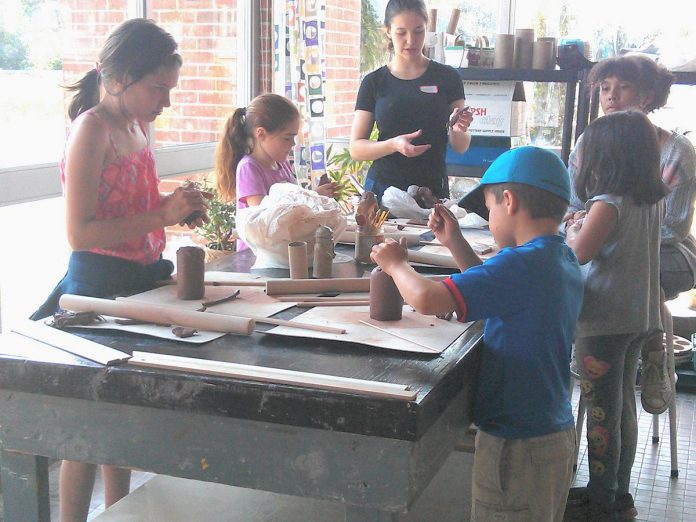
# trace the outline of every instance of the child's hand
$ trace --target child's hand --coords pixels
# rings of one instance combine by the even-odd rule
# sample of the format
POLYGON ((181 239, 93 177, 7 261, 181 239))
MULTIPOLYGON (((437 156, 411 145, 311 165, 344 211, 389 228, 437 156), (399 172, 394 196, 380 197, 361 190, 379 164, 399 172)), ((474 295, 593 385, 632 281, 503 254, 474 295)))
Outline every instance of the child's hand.
POLYGON ((208 202, 213 196, 211 193, 202 191, 191 187, 178 187, 174 192, 162 198, 160 209, 164 218, 165 226, 168 226, 176 224, 185 225, 192 229, 209 221, 207 214, 208 202))
POLYGON ((457 218, 454 215, 444 204, 437 203, 432 210, 428 220, 428 226, 442 245, 451 249, 452 244, 463 237, 461 231, 457 218))
POLYGON ((392 238, 386 238, 384 242, 373 246, 370 256, 373 262, 377 263, 386 273, 391 275, 391 271, 397 266, 402 263, 406 263, 408 259, 407 249, 392 238))
POLYGON ((566 226, 566 230, 573 225, 577 224, 581 226, 587 214, 586 210, 581 210, 568 214, 564 219, 566 226))
POLYGON ((338 188, 338 184, 332 181, 319 185, 316 190, 317 193, 323 196, 330 197, 334 197, 335 192, 338 188))

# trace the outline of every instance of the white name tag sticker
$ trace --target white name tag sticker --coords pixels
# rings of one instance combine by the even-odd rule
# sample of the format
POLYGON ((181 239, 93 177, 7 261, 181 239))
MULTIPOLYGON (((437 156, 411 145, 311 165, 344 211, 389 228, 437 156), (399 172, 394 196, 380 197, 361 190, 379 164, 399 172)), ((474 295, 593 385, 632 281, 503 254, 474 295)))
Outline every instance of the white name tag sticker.
POLYGON ((438 86, 436 85, 422 85, 424 86, 420 86, 420 91, 424 93, 431 94, 437 94, 438 92, 438 86))

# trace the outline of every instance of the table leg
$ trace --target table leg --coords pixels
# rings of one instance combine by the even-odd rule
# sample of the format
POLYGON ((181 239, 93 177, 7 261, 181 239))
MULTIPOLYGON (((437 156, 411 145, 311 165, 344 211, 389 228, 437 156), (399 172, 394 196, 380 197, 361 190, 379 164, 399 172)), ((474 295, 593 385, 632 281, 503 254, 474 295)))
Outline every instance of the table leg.
POLYGON ((8 451, 2 451, 0 455, 0 462, 2 478, 4 506, 4 519, 8 521, 37 522, 50 522, 50 513, 48 479, 48 458, 39 456, 8 451))
POLYGON ((397 513, 368 508, 346 505, 345 508, 345 522, 398 522, 398 515, 397 513))

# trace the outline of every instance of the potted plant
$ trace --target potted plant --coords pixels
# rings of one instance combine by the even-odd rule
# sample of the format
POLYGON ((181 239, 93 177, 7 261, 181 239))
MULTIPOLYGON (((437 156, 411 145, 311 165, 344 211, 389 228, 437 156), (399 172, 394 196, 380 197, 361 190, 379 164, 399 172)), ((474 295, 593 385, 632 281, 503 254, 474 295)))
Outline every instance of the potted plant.
POLYGON ((235 220, 236 206, 234 202, 227 203, 221 200, 214 184, 206 177, 195 183, 197 188, 213 194, 213 198, 209 200, 209 205, 207 213, 210 222, 196 228, 196 233, 205 240, 206 262, 212 261, 235 250, 235 241, 237 237, 235 226, 235 220))
MULTIPOLYGON (((358 183, 361 187, 364 185, 365 177, 372 161, 353 160, 347 147, 335 154, 333 150, 333 145, 329 145, 327 152, 327 174, 332 181, 338 184, 338 188, 334 197, 343 209, 350 205, 351 196, 359 194, 351 179, 358 183)), ((370 135, 370 140, 376 141, 378 135, 377 126, 374 125, 370 135)))

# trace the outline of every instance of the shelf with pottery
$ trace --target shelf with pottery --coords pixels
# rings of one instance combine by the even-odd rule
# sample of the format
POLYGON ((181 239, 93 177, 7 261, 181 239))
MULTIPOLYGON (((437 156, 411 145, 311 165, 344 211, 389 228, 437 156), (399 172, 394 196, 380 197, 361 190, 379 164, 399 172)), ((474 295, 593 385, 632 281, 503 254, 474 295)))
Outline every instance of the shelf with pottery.
POLYGON ((531 82, 562 83, 566 84, 561 145, 561 158, 567 164, 573 140, 573 122, 576 115, 576 96, 578 100, 577 115, 578 124, 575 131, 575 140, 585 128, 580 123, 587 121, 589 114, 589 103, 585 103, 584 91, 585 87, 586 69, 508 69, 467 67, 457 69, 460 77, 463 81, 510 81, 531 82), (576 93, 578 85, 580 86, 580 94, 576 93))

